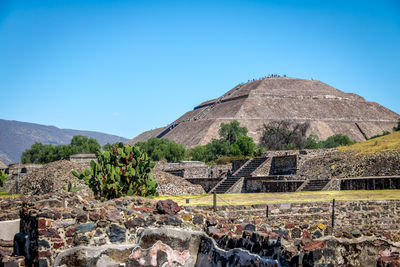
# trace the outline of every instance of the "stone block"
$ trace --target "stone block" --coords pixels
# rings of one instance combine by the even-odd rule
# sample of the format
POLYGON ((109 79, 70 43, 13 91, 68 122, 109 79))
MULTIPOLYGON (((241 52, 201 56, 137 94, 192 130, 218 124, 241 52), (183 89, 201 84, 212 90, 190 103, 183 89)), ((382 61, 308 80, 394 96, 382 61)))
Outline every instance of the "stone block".
POLYGON ((13 240, 15 234, 19 233, 20 221, 20 219, 16 219, 18 220, 1 221, 0 224, 0 239, 5 240, 13 240))

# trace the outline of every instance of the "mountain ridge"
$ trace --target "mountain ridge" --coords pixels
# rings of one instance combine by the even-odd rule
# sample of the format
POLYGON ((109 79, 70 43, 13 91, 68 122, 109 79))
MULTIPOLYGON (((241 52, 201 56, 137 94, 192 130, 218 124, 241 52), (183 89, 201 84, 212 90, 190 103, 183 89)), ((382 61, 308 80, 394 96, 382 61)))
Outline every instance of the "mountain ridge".
POLYGON ((40 142, 44 144, 51 144, 56 145, 65 144, 69 144, 74 135, 83 135, 91 138, 95 138, 102 146, 107 143, 126 142, 128 139, 114 135, 93 131, 68 129, 64 129, 49 125, 45 125, 34 123, 0 119, 0 161, 8 164, 19 161, 22 152, 31 147, 32 144, 36 142, 40 142))

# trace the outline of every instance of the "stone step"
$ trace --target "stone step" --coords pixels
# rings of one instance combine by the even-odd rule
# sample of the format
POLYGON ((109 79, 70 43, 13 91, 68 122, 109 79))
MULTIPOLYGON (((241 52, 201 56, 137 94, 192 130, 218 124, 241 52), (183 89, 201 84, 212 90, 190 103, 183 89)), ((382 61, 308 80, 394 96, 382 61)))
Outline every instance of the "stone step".
POLYGON ((329 181, 327 180, 310 180, 306 186, 301 190, 304 191, 318 191, 322 190, 329 181))

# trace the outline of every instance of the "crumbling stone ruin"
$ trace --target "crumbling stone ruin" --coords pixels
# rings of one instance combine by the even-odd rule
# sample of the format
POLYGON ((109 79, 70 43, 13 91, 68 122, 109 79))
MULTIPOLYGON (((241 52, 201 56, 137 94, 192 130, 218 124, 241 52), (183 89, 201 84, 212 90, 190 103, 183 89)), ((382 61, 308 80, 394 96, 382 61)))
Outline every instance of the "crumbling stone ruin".
POLYGON ((334 149, 317 149, 315 150, 269 151, 259 158, 235 160, 231 165, 218 165, 211 167, 200 163, 187 166, 183 164, 160 164, 159 168, 181 177, 193 184, 201 185, 205 191, 209 193, 215 191, 219 194, 226 193, 255 193, 309 191, 330 190, 365 190, 388 189, 400 189, 400 151, 389 151, 373 154, 359 154, 355 152, 341 151, 334 149), (212 169, 216 172, 226 169, 231 175, 221 171, 226 175, 211 178, 209 174, 212 169))
POLYGON ((272 121, 280 121, 289 119, 296 123, 310 122, 310 133, 315 133, 322 141, 335 134, 345 134, 353 140, 361 141, 372 136, 379 134, 386 130, 391 131, 393 127, 397 125, 397 121, 400 115, 374 102, 368 102, 360 96, 350 93, 345 93, 320 81, 299 79, 284 77, 270 77, 238 85, 217 99, 206 101, 197 106, 193 110, 186 113, 167 126, 145 132, 129 141, 128 144, 133 144, 139 141, 145 141, 153 137, 164 137, 189 147, 208 144, 212 138, 219 138, 218 131, 222 122, 226 123, 234 120, 238 121, 249 130, 248 135, 258 142, 261 136, 262 126, 272 121))
POLYGON ((290 203, 244 206, 218 206, 216 213, 209 207, 182 207, 170 200, 158 201, 135 197, 127 197, 105 202, 101 202, 72 193, 60 193, 38 196, 0 199, 0 235, 5 229, 4 225, 14 221, 20 226, 15 231, 17 239, 0 241, 0 262, 6 266, 200 266, 382 266, 398 266, 400 259, 400 235, 399 220, 400 204, 399 200, 389 201, 371 201, 337 202, 335 206, 328 202, 314 203, 290 203))

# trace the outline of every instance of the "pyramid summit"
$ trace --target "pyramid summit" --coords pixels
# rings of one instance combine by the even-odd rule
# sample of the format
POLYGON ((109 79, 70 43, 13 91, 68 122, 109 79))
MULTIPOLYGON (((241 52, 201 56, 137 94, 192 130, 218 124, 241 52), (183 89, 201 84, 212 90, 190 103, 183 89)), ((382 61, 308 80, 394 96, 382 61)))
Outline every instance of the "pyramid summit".
POLYGON ((190 147, 207 144, 213 138, 219 138, 218 132, 221 124, 236 120, 243 126, 247 127, 249 135, 257 144, 261 136, 263 125, 273 121, 289 120, 297 123, 310 122, 310 133, 316 134, 322 141, 333 134, 344 134, 357 141, 365 140, 370 137, 379 134, 386 130, 390 131, 396 125, 400 115, 374 102, 368 102, 361 96, 351 93, 345 93, 320 81, 283 77, 270 77, 252 81, 234 87, 219 98, 207 101, 200 104, 184 114, 168 126, 147 131, 128 141, 129 145, 141 141, 145 141, 153 137, 166 138, 190 147))

